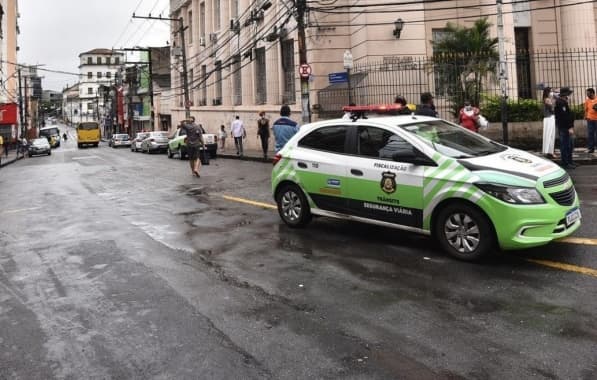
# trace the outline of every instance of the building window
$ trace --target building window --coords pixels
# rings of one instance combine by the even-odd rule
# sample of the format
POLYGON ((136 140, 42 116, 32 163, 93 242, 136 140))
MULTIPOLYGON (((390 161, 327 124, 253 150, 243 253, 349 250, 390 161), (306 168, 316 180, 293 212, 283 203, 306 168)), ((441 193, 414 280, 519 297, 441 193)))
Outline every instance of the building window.
POLYGON ((92 61, 92 57, 88 57, 87 60, 87 64, 92 64, 93 62, 92 61))
POLYGON ((239 0, 232 0, 231 3, 231 17, 233 18, 237 18, 239 14, 239 0))
POLYGON ((202 64, 201 68, 201 72, 200 95, 201 93, 200 105, 206 105, 207 103, 207 66, 202 64))
POLYGON ((194 93, 195 95, 194 86, 194 69, 190 69, 189 71, 188 78, 189 98, 189 100, 192 102, 193 106, 195 102, 194 93))
POLYGON ((97 79, 101 79, 102 77, 102 72, 97 72, 97 79))
POLYGON ((88 94, 92 95, 93 93, 93 89, 92 87, 88 87, 87 91, 87 95, 88 94))
POLYGON ((106 78, 110 79, 111 78, 111 74, 113 73, 110 72, 106 72, 106 78))
POLYGON ((92 72, 88 72, 87 74, 87 78, 90 79, 94 78, 93 77, 92 72))
POLYGON ((213 0, 213 4, 214 24, 214 31, 216 31, 220 29, 220 20, 221 16, 220 11, 220 0, 213 0))
POLYGON ((93 103, 87 103, 87 110, 93 110, 94 106, 93 108, 93 103))
POLYGON ((102 57, 97 57, 97 64, 102 64, 102 57))
POLYGON ((257 104, 265 104, 267 100, 267 88, 266 65, 266 61, 265 48, 264 47, 255 49, 255 75, 256 91, 255 98, 257 104))
POLYGON ((221 105, 222 103, 222 66, 221 61, 216 61, 215 64, 215 92, 214 105, 221 105))
POLYGON ((105 61, 106 59, 106 63, 108 66, 111 62, 111 57, 106 57, 105 61))
POLYGON ((232 71, 233 87, 233 105, 242 105, 242 83, 241 56, 237 55, 233 57, 232 71))
POLYGON ((199 25, 199 33, 200 37, 205 37, 206 33, 205 23, 206 17, 205 3, 203 1, 200 5, 199 10, 200 14, 199 25))
POLYGON ((118 65, 120 61, 119 57, 115 57, 115 64, 118 65))
POLYGON ((187 27, 188 25, 187 35, 188 43, 191 44, 193 43, 193 24, 192 11, 189 11, 188 14, 187 27))
POLYGON ((294 39, 290 39, 282 42, 281 46, 282 56, 283 87, 283 93, 282 102, 286 104, 296 103, 295 84, 295 76, 294 53, 294 39))

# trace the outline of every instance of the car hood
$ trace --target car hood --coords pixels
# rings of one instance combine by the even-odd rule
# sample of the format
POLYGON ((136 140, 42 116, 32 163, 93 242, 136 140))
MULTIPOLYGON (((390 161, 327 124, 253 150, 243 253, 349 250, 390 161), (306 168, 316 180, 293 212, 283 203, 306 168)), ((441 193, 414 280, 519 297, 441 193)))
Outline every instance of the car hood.
MULTIPOLYGON (((512 148, 509 148, 502 152, 484 156, 464 159, 459 160, 460 163, 472 172, 478 175, 482 180, 492 178, 493 183, 495 179, 500 178, 499 182, 507 183, 512 182, 519 182, 514 179, 520 178, 533 183, 540 178, 563 170, 558 165, 550 161, 527 152, 512 148)), ((522 185, 521 182, 516 184, 522 185)))

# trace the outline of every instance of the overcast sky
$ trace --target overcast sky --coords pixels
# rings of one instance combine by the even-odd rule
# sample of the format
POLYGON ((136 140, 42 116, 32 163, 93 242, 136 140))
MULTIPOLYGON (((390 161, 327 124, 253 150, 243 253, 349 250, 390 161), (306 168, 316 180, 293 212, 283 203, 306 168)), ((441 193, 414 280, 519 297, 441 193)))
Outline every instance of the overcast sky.
MULTIPOLYGON (((21 49, 18 53, 18 62, 22 64, 40 64, 42 69, 57 70, 78 73, 79 54, 96 48, 116 48, 140 46, 165 46, 169 38, 169 23, 164 21, 154 21, 131 18, 134 11, 138 16, 145 16, 149 13, 156 16, 161 12, 163 17, 168 17, 169 0, 18 0, 20 17, 19 21, 20 31, 17 42, 21 49)), ((77 76, 38 71, 38 75, 43 76, 43 88, 61 91, 67 84, 71 85, 78 81, 77 76)))

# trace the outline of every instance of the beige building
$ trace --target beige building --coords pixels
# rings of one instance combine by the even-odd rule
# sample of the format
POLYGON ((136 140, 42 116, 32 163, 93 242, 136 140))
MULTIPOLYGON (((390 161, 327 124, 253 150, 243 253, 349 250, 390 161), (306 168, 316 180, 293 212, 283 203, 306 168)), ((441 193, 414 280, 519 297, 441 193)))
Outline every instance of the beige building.
MULTIPOLYGON (((185 43, 192 114, 213 134, 222 123, 228 128, 235 115, 240 115, 248 129, 249 136, 255 135, 258 110, 265 110, 272 119, 276 118, 281 104, 290 103, 295 121, 301 121, 301 83, 299 75, 299 44, 294 10, 289 8, 291 3, 275 0, 171 0, 171 17, 182 18, 185 28, 185 43)), ((496 0, 456 0, 448 2, 410 2, 404 6, 395 1, 368 0, 360 1, 339 0, 328 5, 324 2, 307 2, 305 47, 312 74, 309 80, 309 98, 312 121, 318 119, 325 106, 321 96, 322 90, 348 94, 345 84, 330 84, 329 74, 344 72, 343 55, 346 50, 351 51, 355 66, 351 78, 352 86, 361 87, 353 92, 357 103, 391 102, 396 93, 409 94, 409 100, 416 102, 421 91, 433 91, 440 97, 436 73, 416 63, 434 55, 431 41, 440 39, 448 20, 469 27, 480 17, 487 17, 492 26, 492 36, 497 36, 496 0), (403 22, 402 31, 396 32, 398 18, 403 22), (362 68, 375 67, 376 76, 362 68), (400 79, 406 70, 410 70, 407 79, 400 79)), ((505 46, 508 62, 508 95, 512 98, 536 98, 541 85, 578 87, 575 96, 582 96, 584 86, 597 86, 596 70, 579 70, 570 66, 576 63, 556 55, 539 60, 534 52, 562 51, 597 48, 596 33, 597 4, 572 0, 516 1, 504 0, 503 11, 505 46)), ((173 55, 172 85, 173 99, 172 121, 175 126, 185 114, 183 90, 180 23, 172 22, 173 55)), ((249 138, 250 147, 256 147, 257 139, 249 138)), ((343 97, 339 104, 346 104, 349 100, 343 97)))

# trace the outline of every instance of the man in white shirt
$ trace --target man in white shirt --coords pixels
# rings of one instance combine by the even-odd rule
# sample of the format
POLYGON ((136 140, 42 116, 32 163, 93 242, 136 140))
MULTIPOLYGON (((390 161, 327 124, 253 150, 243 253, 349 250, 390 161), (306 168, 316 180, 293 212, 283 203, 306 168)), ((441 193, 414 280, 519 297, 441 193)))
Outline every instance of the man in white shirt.
POLYGON ((231 135, 234 139, 235 144, 237 151, 237 156, 243 156, 243 138, 246 138, 246 133, 243 122, 240 120, 239 116, 236 116, 236 119, 232 122, 231 127, 231 135))

